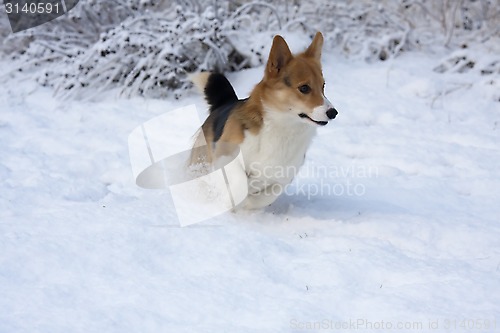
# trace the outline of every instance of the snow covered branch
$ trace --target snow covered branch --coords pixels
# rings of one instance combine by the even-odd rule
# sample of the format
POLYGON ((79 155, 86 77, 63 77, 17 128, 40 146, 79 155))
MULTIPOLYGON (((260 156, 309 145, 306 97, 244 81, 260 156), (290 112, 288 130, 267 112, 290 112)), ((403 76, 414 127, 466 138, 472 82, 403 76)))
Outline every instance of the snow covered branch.
MULTIPOLYGON (((327 39, 326 47, 336 48, 348 57, 363 59, 367 61, 384 61, 405 52, 419 50, 431 52, 436 47, 448 48, 452 54, 448 62, 444 61, 440 69, 445 71, 460 67, 449 65, 455 61, 453 52, 458 49, 467 49, 477 42, 497 44, 500 37, 500 0, 352 0, 330 1, 324 0, 298 1, 277 0, 263 1, 217 0, 206 1, 194 0, 82 0, 69 14, 41 26, 20 33, 7 35, 5 22, 0 27, 0 39, 3 54, 16 64, 15 70, 26 72, 32 67, 41 69, 34 75, 41 84, 54 87, 60 96, 74 97, 92 87, 103 89, 118 88, 123 96, 141 95, 156 97, 171 95, 179 97, 190 85, 185 74, 199 70, 234 71, 260 65, 265 61, 268 45, 273 34, 292 30, 311 35, 317 30, 322 31, 327 39)), ((485 67, 495 67, 493 61, 485 67)))

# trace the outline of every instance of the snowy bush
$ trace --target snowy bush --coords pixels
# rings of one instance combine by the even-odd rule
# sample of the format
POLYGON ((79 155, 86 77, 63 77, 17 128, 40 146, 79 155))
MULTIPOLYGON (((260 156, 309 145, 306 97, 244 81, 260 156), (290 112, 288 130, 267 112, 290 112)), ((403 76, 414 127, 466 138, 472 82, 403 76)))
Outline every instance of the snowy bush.
POLYGON ((500 67, 500 0, 383 0, 377 1, 363 0, 327 1, 316 0, 303 5, 300 9, 310 26, 326 32, 327 45, 335 47, 348 57, 363 59, 369 61, 383 61, 403 53, 418 50, 427 52, 442 51, 450 53, 435 69, 436 72, 466 73, 472 71, 481 77, 477 83, 496 101, 500 101, 499 87, 500 67), (476 44, 482 44, 490 51, 488 56, 474 51, 476 44))
POLYGON ((204 6, 195 0, 173 3, 169 1, 158 2, 130 1, 118 4, 119 10, 104 7, 114 5, 114 1, 82 1, 68 17, 12 36, 4 42, 4 52, 8 53, 9 45, 15 43, 18 48, 9 55, 18 65, 20 71, 32 67, 44 67, 37 79, 41 84, 55 87, 58 94, 64 96, 75 96, 88 87, 99 87, 100 92, 107 88, 120 87, 121 93, 127 96, 142 95, 157 97, 165 96, 174 91, 177 98, 190 84, 185 74, 199 70, 231 71, 262 64, 266 56, 263 51, 275 33, 281 29, 282 20, 275 6, 262 2, 214 1, 204 6), (106 18, 106 13, 114 13, 106 18))
POLYGON ((312 36, 318 29, 325 34, 327 48, 336 48, 349 57, 373 61, 384 61, 405 52, 420 50, 430 52, 437 48, 449 48, 450 57, 437 67, 436 71, 464 71, 474 63, 474 69, 498 75, 499 56, 484 64, 477 59, 469 61, 470 54, 463 56, 455 54, 455 50, 473 49, 475 43, 498 44, 500 37, 500 0, 343 0, 335 1, 319 0, 301 1, 274 0, 266 1, 220 0, 205 1, 197 0, 82 0, 69 14, 41 26, 5 37, 5 25, 0 27, 1 52, 14 62, 13 71, 28 71, 32 68, 41 68, 32 74, 41 84, 54 87, 59 95, 68 97, 87 96, 94 92, 117 87, 123 96, 141 95, 153 97, 162 97, 172 94, 178 98, 190 85, 185 74, 201 70, 233 71, 262 64, 266 59, 272 35, 286 31, 296 31, 312 36))
POLYGON ((470 71, 476 71, 483 75, 490 75, 495 74, 500 75, 500 59, 497 57, 486 57, 473 51, 464 50, 454 52, 443 60, 434 70, 439 73, 449 72, 462 73, 466 73, 470 71))
POLYGON ((468 73, 473 73, 476 79, 474 83, 480 87, 485 97, 500 102, 500 39, 496 44, 492 45, 495 51, 484 53, 485 47, 481 48, 482 52, 467 48, 452 52, 451 54, 443 59, 439 65, 434 68, 434 71, 440 73, 455 73, 459 74, 468 73))
MULTIPOLYGON (((232 71, 261 64, 265 55, 262 54, 263 44, 242 43, 241 41, 255 41, 258 34, 267 31, 275 31, 279 29, 278 19, 272 19, 274 8, 258 3, 252 3, 232 11, 222 7, 208 6, 199 13, 195 7, 174 6, 171 11, 156 13, 150 12, 127 19, 118 26, 101 35, 99 41, 88 51, 75 59, 72 67, 68 67, 63 80, 56 86, 59 92, 71 92, 76 87, 98 86, 102 89, 115 86, 121 86, 121 93, 127 96, 140 95, 159 97, 167 95, 171 89, 175 92, 175 97, 179 97, 182 91, 191 86, 186 75, 199 70, 232 71), (272 23, 265 26, 256 21, 252 11, 256 7, 268 8, 272 23)), ((264 40, 269 40, 272 34, 268 34, 264 40)))
MULTIPOLYGON (((4 54, 10 54, 15 53, 24 55, 23 60, 45 57, 52 52, 53 57, 71 58, 84 51, 96 42, 101 32, 109 30, 128 17, 134 15, 134 8, 139 8, 140 0, 129 0, 127 4, 113 0, 102 1, 94 0, 82 0, 67 14, 55 20, 34 28, 14 34, 10 34, 4 41, 1 49, 4 54)), ((44 61, 39 61, 40 65, 44 61)))
POLYGON ((346 56, 361 58, 368 60, 374 59, 385 60, 392 55, 398 53, 405 45, 405 41, 410 30, 407 23, 400 17, 393 17, 400 1, 390 1, 386 2, 363 0, 348 1, 322 1, 316 0, 303 6, 302 11, 308 22, 316 29, 326 31, 325 37, 328 45, 339 48, 346 56))
POLYGON ((332 46, 337 47, 348 56, 360 58, 367 60, 384 60, 397 55, 401 52, 413 50, 430 50, 437 46, 443 46, 455 48, 476 40, 487 40, 500 34, 500 0, 383 0, 379 1, 361 0, 329 1, 315 0, 304 5, 302 11, 314 28, 322 30, 327 32, 327 40, 332 46))

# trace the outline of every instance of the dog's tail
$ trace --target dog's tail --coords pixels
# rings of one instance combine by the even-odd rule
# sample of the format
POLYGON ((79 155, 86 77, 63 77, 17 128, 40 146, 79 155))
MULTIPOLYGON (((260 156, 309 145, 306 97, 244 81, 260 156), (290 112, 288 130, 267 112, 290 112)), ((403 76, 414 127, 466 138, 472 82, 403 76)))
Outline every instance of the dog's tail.
POLYGON ((238 98, 232 86, 228 80, 224 75, 219 73, 202 72, 200 73, 190 75, 190 79, 198 89, 199 91, 203 93, 207 102, 210 106, 210 111, 212 111, 228 104, 233 104, 237 102, 238 98))

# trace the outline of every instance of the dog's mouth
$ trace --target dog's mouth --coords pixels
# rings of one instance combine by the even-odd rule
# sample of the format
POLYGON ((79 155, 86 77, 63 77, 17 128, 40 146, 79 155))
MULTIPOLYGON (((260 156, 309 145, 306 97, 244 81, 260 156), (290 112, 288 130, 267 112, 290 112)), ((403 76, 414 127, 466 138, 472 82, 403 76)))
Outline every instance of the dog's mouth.
POLYGON ((300 113, 298 116, 301 118, 306 118, 312 122, 318 125, 323 126, 327 125, 328 123, 328 121, 317 121, 311 118, 306 114, 304 113, 300 113))

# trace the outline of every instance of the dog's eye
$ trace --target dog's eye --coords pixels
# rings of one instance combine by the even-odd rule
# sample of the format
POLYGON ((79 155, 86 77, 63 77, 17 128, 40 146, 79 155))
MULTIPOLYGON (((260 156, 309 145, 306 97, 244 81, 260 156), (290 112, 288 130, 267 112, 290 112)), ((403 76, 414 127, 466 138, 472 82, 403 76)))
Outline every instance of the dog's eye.
POLYGON ((298 88, 301 93, 303 94, 307 94, 311 92, 311 89, 309 85, 303 85, 298 88))
POLYGON ((325 86, 325 84, 327 83, 324 82, 322 88, 324 92, 325 86))

